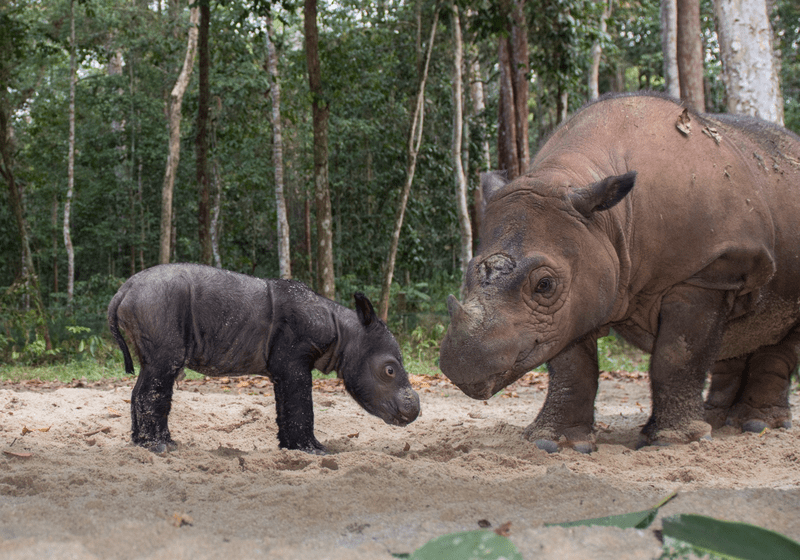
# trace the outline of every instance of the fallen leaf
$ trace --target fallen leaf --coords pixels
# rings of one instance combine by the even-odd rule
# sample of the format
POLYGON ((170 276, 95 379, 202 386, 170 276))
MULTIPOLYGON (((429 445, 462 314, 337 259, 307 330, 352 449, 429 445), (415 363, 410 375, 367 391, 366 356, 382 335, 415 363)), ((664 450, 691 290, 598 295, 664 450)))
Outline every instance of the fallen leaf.
POLYGON ((360 434, 359 432, 355 432, 357 433, 349 434, 346 436, 349 438, 358 438, 360 434))
POLYGON ((189 526, 193 525, 193 521, 192 517, 187 514, 184 514, 175 512, 172 518, 172 525, 179 528, 185 525, 189 526))
POLYGON ((14 452, 6 450, 4 450, 4 454, 14 457, 23 458, 28 458, 32 457, 33 454, 28 452, 14 452))
POLYGON ((410 445, 407 441, 406 443, 403 450, 404 452, 408 452, 409 451, 411 446, 410 445))
POLYGON ((122 415, 123 414, 110 407, 107 407, 107 409, 111 416, 116 417, 121 417, 122 415))
POLYGON ((495 533, 501 536, 508 537, 511 533, 511 522, 509 521, 504 523, 494 530, 495 533))
POLYGON ((45 428, 39 428, 38 431, 43 432, 48 432, 52 426, 52 425, 45 428))
POLYGON ((678 118, 676 122, 676 127, 684 136, 689 136, 691 132, 691 118, 688 112, 688 109, 684 109, 682 113, 678 118))
POLYGON ((482 519, 477 522, 478 526, 485 529, 491 527, 491 523, 487 520, 486 519, 482 519))
POLYGON ((33 431, 29 429, 25 426, 23 426, 22 430, 22 434, 23 436, 29 433, 33 431))

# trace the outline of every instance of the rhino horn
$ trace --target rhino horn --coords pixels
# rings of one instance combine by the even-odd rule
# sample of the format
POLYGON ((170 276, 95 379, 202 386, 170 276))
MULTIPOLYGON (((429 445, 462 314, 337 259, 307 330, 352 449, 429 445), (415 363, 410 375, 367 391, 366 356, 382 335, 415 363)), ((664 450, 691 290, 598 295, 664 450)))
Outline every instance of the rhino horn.
POLYGON ((457 310, 463 310, 463 308, 458 300, 451 293, 447 299, 447 307, 450 318, 453 319, 457 310))

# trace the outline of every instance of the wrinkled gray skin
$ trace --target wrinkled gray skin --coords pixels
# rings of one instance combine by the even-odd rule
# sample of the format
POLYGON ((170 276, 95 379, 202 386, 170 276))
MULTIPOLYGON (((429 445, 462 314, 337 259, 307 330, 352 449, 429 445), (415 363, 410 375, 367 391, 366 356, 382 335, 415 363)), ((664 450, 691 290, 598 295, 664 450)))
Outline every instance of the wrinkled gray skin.
POLYGON ((131 355, 119 329, 123 328, 133 344, 142 366, 131 398, 132 442, 160 453, 176 447, 167 428, 174 382, 186 367, 209 376, 266 375, 273 381, 276 403, 279 447, 323 454, 325 449, 315 436, 312 400, 312 367, 326 373, 336 371, 351 396, 368 412, 390 424, 403 426, 417 419, 420 409, 419 397, 410 385, 397 342, 383 322, 378 319, 369 300, 363 294, 355 293, 356 312, 320 296, 298 281, 265 280, 201 265, 173 264, 154 266, 129 278, 110 302, 108 310, 109 327, 124 355, 126 372, 133 373, 131 355))
POLYGON ((597 339, 612 328, 635 346, 652 354, 650 366, 652 414, 642 431, 640 445, 677 443, 710 437, 711 428, 729 424, 750 432, 792 425, 788 402, 789 376, 797 363, 800 311, 800 138, 783 129, 752 118, 688 113, 688 129, 681 104, 663 97, 632 95, 607 98, 586 107, 554 133, 538 153, 528 173, 508 183, 496 175, 487 177, 483 192, 487 202, 478 251, 466 272, 463 304, 449 296, 451 323, 441 346, 440 365, 444 373, 469 396, 484 400, 542 363, 548 363, 549 387, 544 406, 524 434, 539 447, 552 452, 566 445, 587 453, 595 448, 593 405, 598 385, 597 339), (709 371, 712 383, 705 405, 701 395, 709 371))

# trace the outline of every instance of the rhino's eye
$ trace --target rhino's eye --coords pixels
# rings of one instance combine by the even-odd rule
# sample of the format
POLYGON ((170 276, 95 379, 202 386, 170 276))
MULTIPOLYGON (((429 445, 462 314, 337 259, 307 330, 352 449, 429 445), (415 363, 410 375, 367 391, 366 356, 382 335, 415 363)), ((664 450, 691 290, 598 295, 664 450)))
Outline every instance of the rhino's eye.
POLYGON ((394 377, 394 369, 392 366, 388 365, 385 368, 385 372, 387 376, 392 377, 394 377))
POLYGON ((553 279, 548 277, 540 279, 536 286, 535 291, 537 293, 543 294, 547 294, 553 290, 555 283, 553 279))

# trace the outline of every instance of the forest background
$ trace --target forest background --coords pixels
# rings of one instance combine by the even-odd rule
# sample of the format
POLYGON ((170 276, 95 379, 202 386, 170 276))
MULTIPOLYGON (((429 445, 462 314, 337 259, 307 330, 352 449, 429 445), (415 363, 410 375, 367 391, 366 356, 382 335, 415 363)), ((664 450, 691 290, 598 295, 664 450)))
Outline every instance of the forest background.
MULTIPOLYGON (((261 277, 293 277, 348 306, 355 290, 365 291, 404 340, 406 354, 433 356, 446 322, 445 296, 459 291, 463 268, 479 238, 481 171, 503 169, 512 177, 524 169, 539 143, 571 112, 599 94, 642 90, 665 91, 710 112, 730 111, 735 97, 719 35, 722 0, 678 0, 678 6, 693 5, 697 30, 690 36, 697 48, 700 100, 679 88, 664 31, 672 0, 469 0, 447 3, 419 0, 269 2, 259 0, 103 0, 0 0, 0 222, 0 363, 32 364, 68 360, 80 356, 111 357, 104 316, 108 300, 127 277, 160 262, 202 262, 261 277)), ((764 11, 782 116, 768 117, 800 133, 800 7, 795 0, 774 0, 764 11)))

